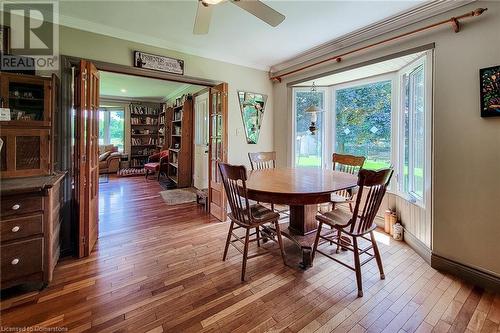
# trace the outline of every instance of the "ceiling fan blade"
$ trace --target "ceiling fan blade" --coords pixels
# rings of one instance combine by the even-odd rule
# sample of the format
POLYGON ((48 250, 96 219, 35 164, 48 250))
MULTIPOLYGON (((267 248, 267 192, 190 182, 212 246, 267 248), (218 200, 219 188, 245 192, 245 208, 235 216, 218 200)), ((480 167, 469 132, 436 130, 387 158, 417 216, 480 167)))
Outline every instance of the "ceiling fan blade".
POLYGON ((194 26, 193 33, 196 34, 207 34, 209 30, 210 23, 212 14, 212 6, 207 6, 202 3, 202 1, 198 1, 198 5, 194 26))
POLYGON ((285 20, 285 16, 262 2, 257 0, 231 0, 233 3, 246 11, 252 14, 263 21, 274 27, 275 27, 285 20))

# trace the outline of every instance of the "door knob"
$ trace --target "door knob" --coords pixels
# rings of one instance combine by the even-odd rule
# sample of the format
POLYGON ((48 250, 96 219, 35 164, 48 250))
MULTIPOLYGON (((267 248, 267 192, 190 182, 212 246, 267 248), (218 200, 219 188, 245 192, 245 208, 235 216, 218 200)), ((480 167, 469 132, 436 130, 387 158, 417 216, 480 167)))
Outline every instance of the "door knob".
POLYGON ((20 226, 15 226, 12 228, 12 232, 16 233, 17 232, 20 230, 20 226))
POLYGON ((11 263, 13 265, 17 265, 18 264, 20 260, 17 258, 16 258, 12 260, 11 263))
POLYGON ((20 205, 18 204, 16 204, 12 206, 12 210, 18 210, 20 207, 20 205))

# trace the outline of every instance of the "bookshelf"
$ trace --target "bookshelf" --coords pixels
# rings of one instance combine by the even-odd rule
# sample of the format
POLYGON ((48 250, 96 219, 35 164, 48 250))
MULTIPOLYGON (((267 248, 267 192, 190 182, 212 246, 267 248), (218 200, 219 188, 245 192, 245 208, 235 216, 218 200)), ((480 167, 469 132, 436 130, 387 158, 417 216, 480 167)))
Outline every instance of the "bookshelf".
POLYGON ((143 103, 129 103, 130 121, 130 138, 131 142, 130 147, 130 167, 137 168, 142 168, 147 161, 148 157, 158 151, 159 137, 159 127, 158 129, 160 111, 162 108, 163 104, 143 103))
POLYGON ((177 104, 170 109, 171 114, 170 121, 171 127, 169 132, 170 136, 168 175, 170 179, 176 183, 178 188, 191 186, 192 180, 192 159, 193 137, 193 102, 191 96, 186 96, 184 101, 177 99, 177 104))

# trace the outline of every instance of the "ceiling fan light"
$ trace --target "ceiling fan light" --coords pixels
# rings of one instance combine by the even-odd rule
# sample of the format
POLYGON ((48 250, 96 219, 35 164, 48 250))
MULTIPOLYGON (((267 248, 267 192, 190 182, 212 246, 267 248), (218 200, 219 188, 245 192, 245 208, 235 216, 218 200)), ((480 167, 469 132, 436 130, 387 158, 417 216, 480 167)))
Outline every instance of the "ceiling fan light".
POLYGON ((317 106, 313 104, 311 105, 306 109, 305 110, 306 113, 314 113, 320 112, 324 111, 317 106))
POLYGON ((201 0, 204 5, 216 5, 225 0, 201 0))

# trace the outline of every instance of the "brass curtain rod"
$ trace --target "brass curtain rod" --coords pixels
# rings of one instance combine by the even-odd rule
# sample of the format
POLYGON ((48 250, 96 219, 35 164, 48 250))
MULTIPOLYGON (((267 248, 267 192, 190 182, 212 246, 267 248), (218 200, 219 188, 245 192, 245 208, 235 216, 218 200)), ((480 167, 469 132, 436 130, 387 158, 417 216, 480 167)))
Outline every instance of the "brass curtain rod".
POLYGON ((328 58, 284 73, 282 74, 270 77, 271 80, 277 82, 281 82, 282 78, 290 75, 321 64, 335 60, 337 62, 341 62, 345 56, 355 53, 399 39, 421 32, 446 24, 451 24, 454 31, 457 34, 460 30, 460 24, 459 20, 463 19, 468 18, 479 16, 485 12, 488 8, 479 8, 471 12, 466 13, 457 17, 452 17, 449 19, 442 21, 408 32, 374 43, 337 55, 328 58))

